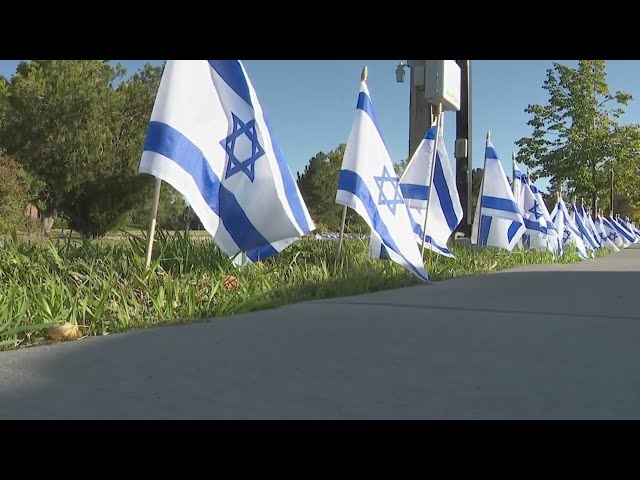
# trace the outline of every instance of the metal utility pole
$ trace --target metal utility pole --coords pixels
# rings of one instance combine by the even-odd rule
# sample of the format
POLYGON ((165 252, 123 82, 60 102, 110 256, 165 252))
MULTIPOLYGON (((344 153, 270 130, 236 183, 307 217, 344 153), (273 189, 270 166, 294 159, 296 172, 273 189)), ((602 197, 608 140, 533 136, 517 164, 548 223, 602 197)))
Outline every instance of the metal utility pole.
POLYGON ((611 175, 610 196, 610 209, 611 215, 613 218, 614 212, 614 171, 612 167, 611 170, 611 175))
POLYGON ((425 72, 426 60, 409 60, 408 65, 410 69, 410 121, 409 144, 409 158, 411 158, 424 137, 425 133, 430 127, 433 122, 432 107, 425 98, 425 72))
POLYGON ((461 70, 461 85, 460 110, 456 112, 456 146, 455 150, 456 166, 456 183, 463 211, 463 218, 458 227, 457 231, 464 233, 466 237, 470 237, 471 233, 472 219, 471 213, 472 197, 472 148, 471 125, 471 89, 470 60, 455 60, 461 70))
MULTIPOLYGON (((456 143, 455 147, 456 169, 456 181, 463 211, 463 218, 457 230, 469 237, 471 233, 472 218, 470 214, 471 210, 472 191, 471 118, 471 72, 469 60, 455 60, 460 69, 460 109, 456 113, 456 143)), ((404 81, 404 67, 410 67, 410 106, 409 159, 413 156, 428 129, 434 122, 434 108, 425 97, 425 70, 427 66, 427 60, 408 60, 406 64, 401 62, 396 71, 397 81, 401 83, 404 81)))

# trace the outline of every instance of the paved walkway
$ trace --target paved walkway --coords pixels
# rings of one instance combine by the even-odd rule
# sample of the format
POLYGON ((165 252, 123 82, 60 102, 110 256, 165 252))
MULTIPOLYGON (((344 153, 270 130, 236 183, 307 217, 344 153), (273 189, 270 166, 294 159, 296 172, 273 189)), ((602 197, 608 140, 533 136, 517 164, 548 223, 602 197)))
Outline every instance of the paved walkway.
POLYGON ((218 319, 205 323, 162 328, 0 353, 0 418, 115 419, 573 419, 640 418, 640 249, 629 249, 599 260, 569 265, 535 266, 439 283, 360 296, 298 304, 274 310, 218 319))

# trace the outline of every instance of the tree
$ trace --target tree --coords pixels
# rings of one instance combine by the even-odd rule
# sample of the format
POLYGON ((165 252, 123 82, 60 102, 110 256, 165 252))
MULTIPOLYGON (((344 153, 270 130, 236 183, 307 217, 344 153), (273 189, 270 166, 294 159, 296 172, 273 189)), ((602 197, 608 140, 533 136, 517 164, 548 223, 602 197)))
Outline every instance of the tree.
POLYGON ((410 158, 406 159, 394 164, 395 172, 399 179, 402 176, 408 165, 410 160, 410 158))
POLYGON ((162 69, 147 66, 128 80, 123 82, 126 71, 121 65, 112 66, 105 60, 35 60, 21 63, 9 83, 4 120, 0 126, 0 145, 43 184, 35 203, 46 215, 60 209, 70 216, 70 223, 87 236, 99 235, 123 220, 127 212, 145 195, 150 195, 152 178, 137 174, 145 133, 162 69))
POLYGON ((595 211, 596 198, 605 196, 608 189, 611 168, 616 172, 618 192, 637 192, 640 187, 638 156, 640 152, 640 127, 636 125, 621 126, 617 120, 624 112, 624 108, 632 98, 630 94, 619 91, 612 95, 606 82, 605 61, 597 60, 581 60, 576 69, 556 63, 548 71, 543 87, 549 94, 548 105, 529 105, 524 111, 532 116, 528 123, 534 129, 531 137, 524 137, 516 142, 520 149, 517 160, 535 169, 537 174, 552 178, 555 182, 567 181, 569 196, 588 197, 595 211))
POLYGON ((5 156, 0 156, 0 234, 17 232, 25 223, 26 217, 25 211, 28 201, 28 196, 26 188, 22 180, 24 176, 20 166, 16 162, 5 156))
POLYGON ((475 210, 480 192, 481 185, 483 178, 483 172, 484 172, 483 168, 472 169, 472 202, 471 200, 472 206, 472 215, 475 215, 475 210))

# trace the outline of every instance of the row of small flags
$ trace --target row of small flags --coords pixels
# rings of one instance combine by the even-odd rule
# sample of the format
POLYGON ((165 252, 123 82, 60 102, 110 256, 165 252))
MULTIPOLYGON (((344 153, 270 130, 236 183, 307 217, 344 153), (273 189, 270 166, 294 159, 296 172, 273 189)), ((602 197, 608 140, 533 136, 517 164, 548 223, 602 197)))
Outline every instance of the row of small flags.
MULTIPOLYGON (((166 181, 183 195, 220 249, 238 265, 261 261, 279 252, 313 230, 315 226, 243 64, 237 60, 171 60, 166 63, 152 112, 139 170, 156 177, 154 212, 157 208, 160 181, 166 181)), ((454 257, 446 244, 462 219, 462 210, 451 163, 444 144, 441 113, 426 134, 399 180, 376 118, 364 68, 356 106, 356 114, 347 144, 337 186, 336 203, 355 210, 371 228, 370 257, 395 261, 424 281, 429 282, 421 250, 426 248, 441 255, 454 257)), ((560 197, 553 212, 548 213, 539 190, 515 167, 512 190, 493 146, 488 138, 484 174, 473 227, 472 243, 512 250, 516 245, 529 249, 547 249, 559 256, 571 244, 584 259, 599 247, 623 248, 638 241, 640 233, 628 220, 598 217, 595 223, 584 210, 578 211, 574 203, 571 215, 560 197)))
POLYGON ((557 202, 552 212, 548 211, 540 191, 532 181, 519 168, 514 158, 513 167, 513 180, 511 188, 494 148, 489 139, 487 140, 484 176, 473 226, 472 243, 484 246, 493 246, 511 251, 517 246, 522 249, 548 251, 557 257, 563 255, 565 251, 575 250, 582 259, 594 258, 596 249, 606 248, 618 251, 640 241, 640 232, 628 218, 622 219, 619 215, 615 218, 611 215, 607 218, 599 213, 593 221, 590 211, 585 211, 583 204, 579 209, 574 200, 570 213, 561 195, 558 195, 557 202))

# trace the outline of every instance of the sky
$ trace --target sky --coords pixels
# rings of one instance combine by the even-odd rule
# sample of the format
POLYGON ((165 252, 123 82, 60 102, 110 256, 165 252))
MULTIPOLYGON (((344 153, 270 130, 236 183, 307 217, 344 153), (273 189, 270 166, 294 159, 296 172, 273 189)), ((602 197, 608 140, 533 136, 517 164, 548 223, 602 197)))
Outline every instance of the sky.
MULTIPOLYGON (((362 67, 368 66, 368 86, 379 123, 393 161, 398 162, 408 157, 409 115, 409 71, 404 83, 396 83, 395 70, 399 60, 242 60, 265 112, 269 118, 281 148, 293 172, 302 172, 309 159, 319 152, 329 152, 347 141, 354 117, 362 67)), ((511 156, 517 140, 532 133, 532 128, 526 124, 530 117, 524 111, 528 104, 546 103, 548 98, 542 88, 547 69, 552 67, 553 60, 472 60, 471 65, 472 99, 472 156, 473 168, 482 167, 486 134, 490 129, 492 141, 509 175, 511 171, 511 156)), ((607 80, 612 91, 623 90, 637 97, 630 104, 620 122, 627 123, 640 123, 640 60, 616 60, 607 62, 607 80)), ((455 136, 455 112, 446 112, 444 124, 446 146, 453 159, 455 136)), ((0 75, 10 77, 15 71, 19 60, 0 60, 0 75)), ((136 72, 147 60, 116 60, 125 65, 129 74, 136 72)), ((577 60, 555 60, 570 66, 577 66, 577 60)), ((163 61, 155 60, 148 63, 159 65, 163 61)), ((539 186, 546 189, 547 182, 542 181, 539 186)))

